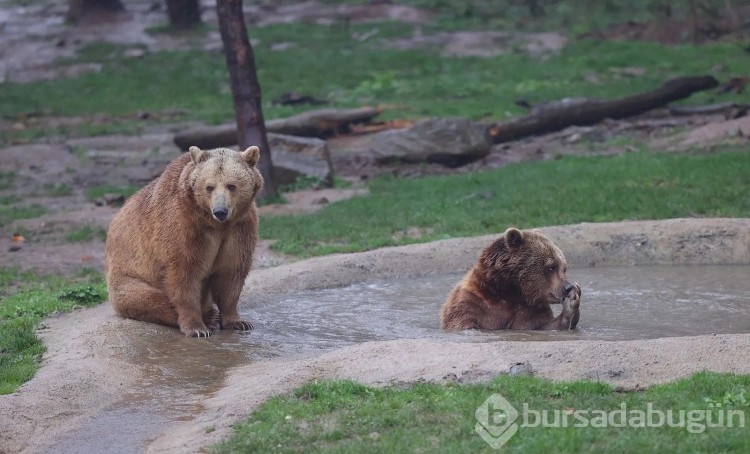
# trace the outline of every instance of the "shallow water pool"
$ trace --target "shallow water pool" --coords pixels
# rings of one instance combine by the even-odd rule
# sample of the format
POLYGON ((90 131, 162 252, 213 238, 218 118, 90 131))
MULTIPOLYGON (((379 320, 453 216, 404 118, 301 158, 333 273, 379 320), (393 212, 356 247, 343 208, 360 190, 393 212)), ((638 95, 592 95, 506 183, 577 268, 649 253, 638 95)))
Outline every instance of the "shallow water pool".
MULTIPOLYGON (((568 277, 582 286, 581 316, 577 332, 537 331, 497 331, 448 333, 439 330, 439 310, 450 290, 462 278, 462 274, 434 275, 419 278, 379 280, 344 287, 275 296, 252 302, 243 314, 255 322, 257 329, 244 339, 249 343, 266 342, 280 354, 337 347, 365 341, 404 338, 447 338, 458 341, 525 340, 625 340, 721 333, 750 333, 750 266, 655 266, 649 267, 585 268, 569 270, 568 277)), ((561 305, 554 305, 555 313, 559 313, 561 305)))

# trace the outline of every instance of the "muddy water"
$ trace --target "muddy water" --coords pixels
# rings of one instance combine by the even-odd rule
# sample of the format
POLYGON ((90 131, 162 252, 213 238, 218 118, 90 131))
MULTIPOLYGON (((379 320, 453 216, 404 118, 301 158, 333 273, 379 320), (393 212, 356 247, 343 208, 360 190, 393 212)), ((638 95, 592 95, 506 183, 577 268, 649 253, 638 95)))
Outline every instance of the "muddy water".
MULTIPOLYGON (((750 333, 750 266, 683 266, 679 267, 629 267, 572 269, 567 276, 582 285, 581 321, 576 332, 503 331, 446 333, 439 330, 439 309, 450 290, 462 278, 459 274, 431 276, 415 279, 373 281, 342 288, 286 295, 252 303, 247 315, 258 322, 259 328, 248 341, 253 342, 264 340, 277 346, 280 352, 296 352, 314 348, 331 348, 363 341, 431 337, 462 341, 521 340, 627 340, 720 333, 750 333)), ((558 314, 561 306, 552 306, 558 314)))
POLYGON ((581 284, 583 291, 581 320, 577 332, 468 331, 457 333, 441 332, 437 313, 445 297, 462 275, 436 275, 413 279, 377 280, 341 288, 271 296, 243 301, 244 315, 255 323, 256 329, 250 334, 222 332, 208 339, 187 339, 173 329, 142 323, 133 324, 118 337, 120 357, 138 367, 144 376, 137 389, 130 391, 101 414, 91 418, 61 439, 47 452, 60 453, 85 453, 94 452, 139 453, 171 423, 190 419, 201 409, 200 400, 219 389, 228 368, 275 357, 293 357, 367 341, 403 338, 434 338, 464 342, 484 342, 498 340, 624 340, 720 333, 750 332, 750 266, 704 266, 700 267, 634 267, 573 269, 568 276, 581 284))

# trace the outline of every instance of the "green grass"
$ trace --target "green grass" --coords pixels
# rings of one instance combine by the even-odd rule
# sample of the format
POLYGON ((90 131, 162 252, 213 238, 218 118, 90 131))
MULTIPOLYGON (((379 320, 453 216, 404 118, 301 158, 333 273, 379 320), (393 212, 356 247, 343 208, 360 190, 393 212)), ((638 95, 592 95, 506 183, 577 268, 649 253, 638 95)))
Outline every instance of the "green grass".
POLYGON ((50 127, 31 127, 21 130, 12 130, 0 131, 0 144, 7 144, 13 142, 23 143, 42 139, 46 140, 55 139, 63 139, 71 137, 78 137, 108 135, 122 134, 123 135, 136 135, 142 133, 144 126, 150 123, 148 120, 135 120, 128 118, 111 118, 108 123, 94 124, 65 125, 50 127))
MULTIPOLYGON (((393 106, 383 117, 460 116, 474 118, 504 119, 525 112, 513 102, 521 97, 533 103, 575 96, 616 97, 654 87, 669 78, 680 75, 711 74, 724 80, 731 75, 750 73, 750 63, 741 47, 732 43, 716 43, 698 47, 687 45, 669 47, 643 42, 574 41, 559 54, 547 59, 534 58, 518 52, 491 58, 446 58, 436 49, 397 50, 385 44, 384 40, 412 35, 413 27, 405 24, 385 23, 347 26, 340 25, 286 24, 251 29, 251 36, 261 41, 255 48, 266 118, 278 118, 305 110, 310 106, 273 106, 270 101, 285 92, 295 91, 329 99, 334 107, 348 107, 369 104, 393 106), (611 69, 642 66, 647 72, 641 77, 624 75, 611 69), (350 34, 367 32, 373 29, 380 30, 376 38, 363 42, 351 38, 350 34), (274 51, 269 48, 279 42, 293 43, 294 47, 284 51, 274 51), (601 81, 595 85, 586 79, 595 76, 601 81)), ((0 116, 14 119, 26 112, 49 112, 57 116, 111 115, 111 123, 62 129, 61 134, 97 134, 122 128, 136 133, 132 115, 140 111, 160 112, 169 109, 186 110, 185 120, 200 120, 212 123, 232 121, 233 111, 224 59, 220 52, 173 51, 150 54, 138 59, 123 59, 121 47, 97 44, 76 59, 104 62, 103 71, 74 78, 23 84, 4 84, 0 96, 0 116)), ((46 128, 29 128, 19 132, 4 132, 0 140, 32 138, 56 132, 46 128)), ((750 103, 750 92, 731 96, 737 102, 750 103)), ((709 94, 696 96, 695 102, 707 101, 709 94)), ((425 33, 435 32, 426 26, 425 33)))
POLYGON ((302 256, 319 255, 337 252, 351 252, 407 243, 502 232, 509 226, 528 227, 574 223, 701 216, 710 217, 750 217, 750 173, 750 153, 743 151, 725 151, 708 154, 664 154, 644 152, 630 153, 612 157, 566 157, 548 162, 519 164, 493 171, 417 179, 379 178, 369 184, 369 194, 329 205, 318 212, 307 215, 263 217, 260 224, 262 238, 277 240, 273 247, 284 253, 302 256), (411 227, 422 228, 428 233, 417 239, 397 234, 411 227), (494 195, 488 198, 475 196, 489 191, 494 195))
POLYGON ((97 273, 87 273, 74 280, 51 276, 40 276, 35 273, 14 268, 0 267, 0 395, 14 392, 23 383, 32 378, 39 365, 40 358, 46 349, 35 333, 35 328, 43 317, 58 312, 65 312, 79 308, 97 305, 106 299, 106 288, 101 275, 97 273))
POLYGON ((0 190, 9 189, 12 185, 15 178, 15 173, 11 172, 0 171, 0 190))
POLYGON ((86 242, 94 240, 104 241, 106 239, 107 231, 103 227, 90 225, 85 225, 68 233, 65 238, 67 242, 77 243, 80 242, 86 242))
MULTIPOLYGON (((0 196, 0 205, 8 205, 13 204, 21 200, 22 199, 18 196, 14 194, 9 194, 11 195, 6 195, 0 196)), ((0 210, 2 209, 1 207, 0 210)))
POLYGON ((139 190, 141 188, 138 186, 134 186, 130 185, 124 186, 106 185, 98 186, 86 189, 86 196, 90 199, 95 199, 103 196, 106 194, 119 194, 125 197, 129 197, 139 190))
POLYGON ((53 197, 57 197, 68 196, 73 194, 73 189, 70 185, 63 183, 50 183, 43 185, 41 189, 42 195, 45 195, 53 197))
POLYGON ((739 428, 739 415, 733 418, 735 428, 704 427, 702 434, 694 424, 690 431, 685 427, 591 427, 594 423, 592 410, 613 411, 625 403, 627 411, 636 410, 646 412, 648 402, 653 410, 673 410, 673 421, 678 422, 678 410, 707 410, 713 408, 712 423, 718 422, 718 409, 740 411, 744 416, 745 425, 750 424, 750 407, 742 398, 750 393, 750 376, 700 372, 689 378, 663 385, 653 386, 642 392, 619 392, 607 384, 589 381, 556 383, 528 376, 500 376, 488 383, 468 386, 425 384, 414 384, 407 388, 374 388, 347 381, 313 382, 298 389, 292 395, 273 398, 265 403, 244 422, 236 426, 234 435, 224 443, 214 446, 212 450, 216 454, 262 452, 335 452, 382 453, 418 452, 447 453, 493 451, 475 431, 475 411, 492 393, 499 393, 519 411, 518 431, 503 448, 503 452, 568 452, 572 453, 625 452, 748 452, 750 445, 747 426, 739 428), (579 413, 592 423, 586 427, 573 427, 579 421, 570 415, 568 427, 534 427, 535 416, 530 412, 523 416, 523 403, 532 411, 555 410, 559 413, 588 410, 588 415, 579 413))
POLYGON ((34 204, 26 206, 0 206, 0 227, 8 224, 15 220, 35 218, 40 216, 48 212, 47 208, 38 204, 34 204))

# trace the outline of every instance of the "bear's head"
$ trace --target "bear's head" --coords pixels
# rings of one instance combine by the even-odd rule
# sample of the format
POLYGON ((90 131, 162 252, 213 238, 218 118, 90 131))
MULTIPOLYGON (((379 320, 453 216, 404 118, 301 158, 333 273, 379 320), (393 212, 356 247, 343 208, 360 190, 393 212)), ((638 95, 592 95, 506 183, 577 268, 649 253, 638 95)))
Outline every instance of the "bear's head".
POLYGON ((189 150, 193 166, 188 177, 188 183, 196 201, 201 208, 207 210, 215 221, 222 223, 241 219, 250 213, 250 209, 254 202, 256 196, 263 186, 263 178, 256 166, 260 155, 258 146, 252 146, 241 152, 223 148, 206 150, 193 146, 189 150))
POLYGON ((573 286, 567 279, 567 262, 561 250, 547 237, 537 230, 528 230, 522 231, 515 228, 508 228, 505 233, 482 252, 478 268, 483 275, 482 280, 489 286, 487 290, 504 299, 520 301, 530 305, 543 305, 561 303, 573 286))

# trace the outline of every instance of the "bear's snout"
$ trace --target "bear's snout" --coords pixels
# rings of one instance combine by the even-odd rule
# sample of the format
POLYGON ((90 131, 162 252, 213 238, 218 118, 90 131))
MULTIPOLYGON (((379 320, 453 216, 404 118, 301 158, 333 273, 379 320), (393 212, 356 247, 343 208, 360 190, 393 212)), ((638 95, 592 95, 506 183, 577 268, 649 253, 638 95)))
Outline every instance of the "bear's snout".
POLYGON ((212 212, 214 218, 219 221, 223 222, 227 219, 228 213, 228 209, 225 207, 218 207, 220 208, 215 208, 212 212))
POLYGON ((570 292, 574 289, 574 285, 567 281, 566 282, 565 280, 563 289, 566 296, 570 294, 570 292))

